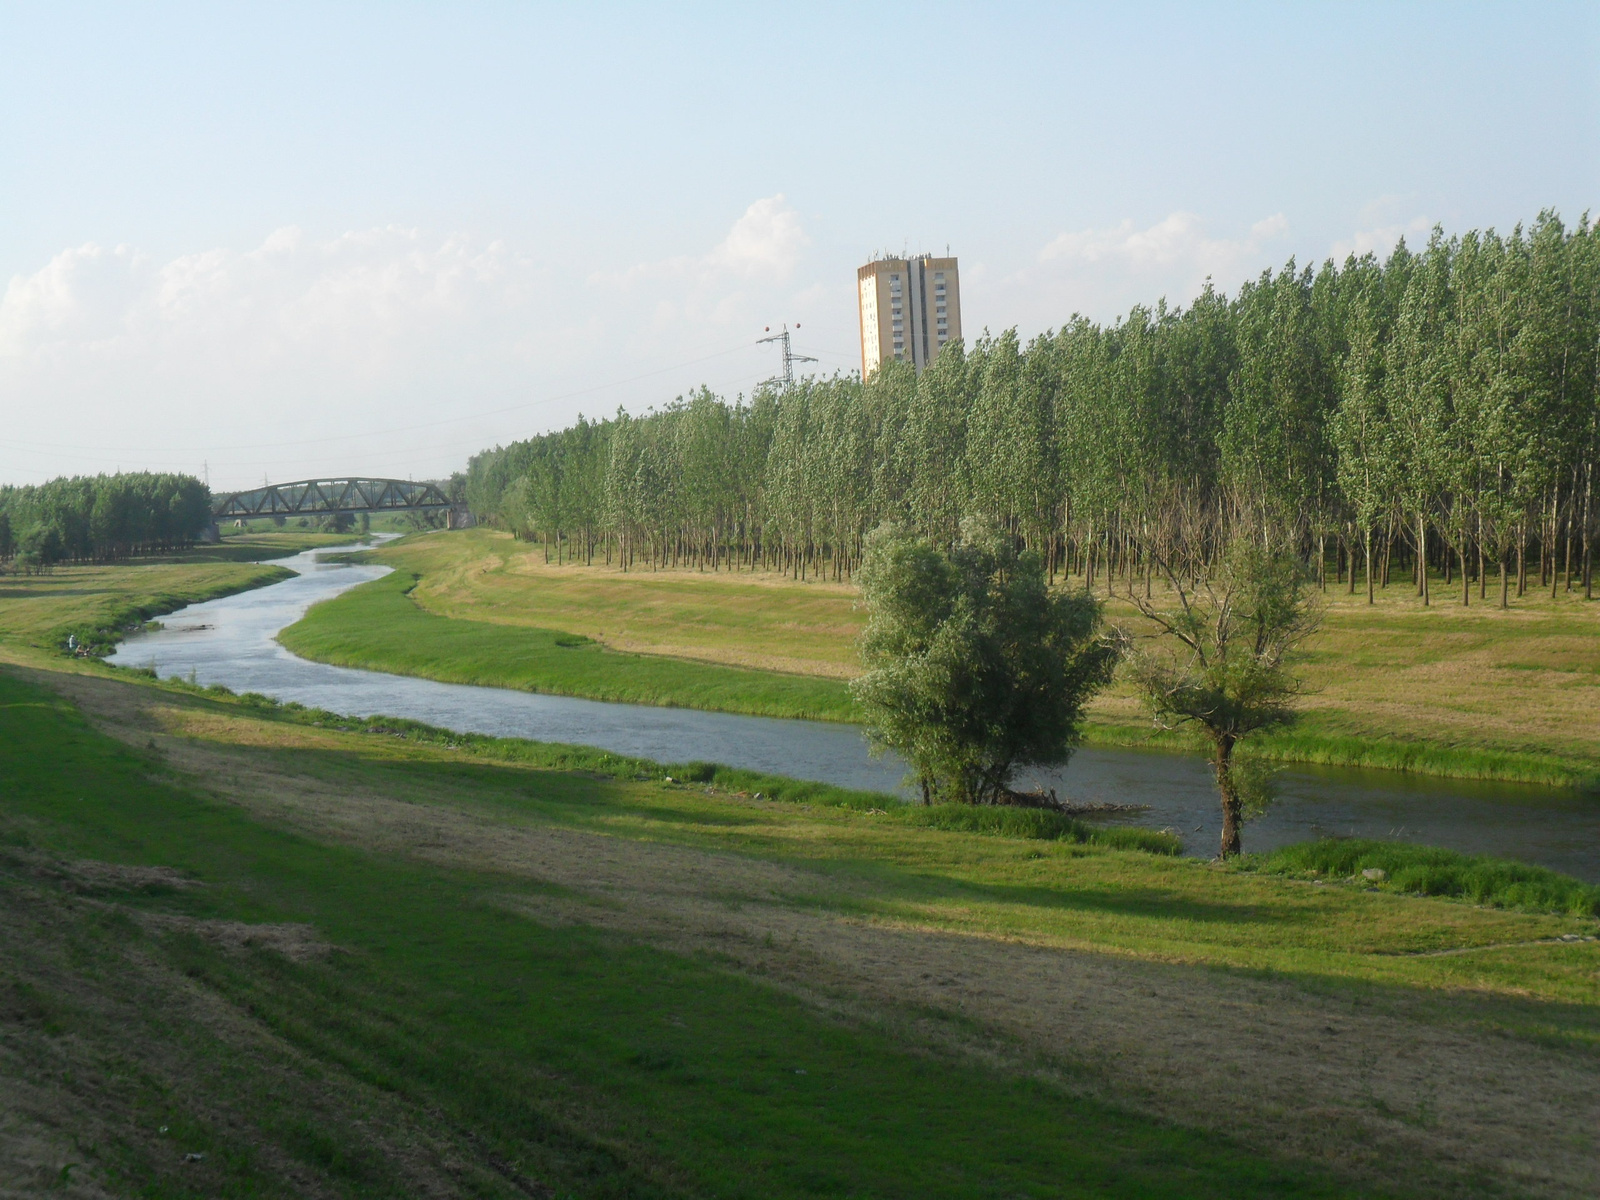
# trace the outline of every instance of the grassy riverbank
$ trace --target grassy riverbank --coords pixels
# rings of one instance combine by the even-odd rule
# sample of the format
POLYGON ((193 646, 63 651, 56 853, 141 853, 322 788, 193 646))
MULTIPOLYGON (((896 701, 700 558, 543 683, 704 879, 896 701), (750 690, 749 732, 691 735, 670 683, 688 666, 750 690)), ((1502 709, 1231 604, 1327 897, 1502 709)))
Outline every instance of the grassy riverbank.
POLYGON ((1579 1194, 1592 1178, 1592 1114, 1600 1100, 1600 946, 1596 922, 1209 865, 1088 842, 946 829, 831 789, 703 768, 663 767, 578 748, 452 735, 385 720, 358 723, 81 666, 88 674, 0 671, 0 999, 9 1015, 0 1060, 10 1115, 0 1154, 29 1154, 27 1179, 199 1194, 1211 1196, 1579 1194))
POLYGON ((410 599, 414 581, 408 572, 399 571, 313 607, 302 620, 279 634, 279 641, 292 652, 318 661, 426 677, 447 682, 495 686, 610 701, 836 721, 851 719, 850 701, 843 682, 612 650, 581 634, 448 618, 429 612, 410 599))
POLYGON ((111 564, 64 564, 43 575, 0 574, 0 639, 51 650, 64 649, 70 636, 96 653, 108 652, 119 638, 149 620, 188 605, 274 583, 291 576, 285 569, 263 563, 268 559, 287 556, 324 545, 348 543, 349 538, 316 532, 238 534, 213 545, 202 545, 186 551, 111 564))
MULTIPOLYGON (((440 621, 414 620, 394 603, 395 594, 376 584, 318 608, 283 638, 295 652, 352 665, 575 695, 789 716, 850 717, 843 683, 855 669, 854 640, 863 619, 848 585, 752 575, 633 571, 544 563, 542 550, 487 529, 409 539, 374 555, 405 575, 411 606, 440 621), (588 638, 597 645, 583 654, 555 652, 562 636, 588 638), (380 619, 405 623, 404 639, 382 633, 380 619), (740 674, 706 673, 717 666, 738 669, 740 674)), ((1600 607, 1567 597, 1530 596, 1508 613, 1484 605, 1464 610, 1442 603, 1424 611, 1397 585, 1374 608, 1333 588, 1324 629, 1309 651, 1303 718, 1296 728, 1259 740, 1258 752, 1285 761, 1386 768, 1455 777, 1573 786, 1600 779, 1600 607)), ((1090 743, 1187 747, 1181 736, 1153 732, 1127 689, 1115 688, 1090 708, 1090 743)), ((1134 626, 1132 607, 1113 600, 1107 617, 1134 626)))

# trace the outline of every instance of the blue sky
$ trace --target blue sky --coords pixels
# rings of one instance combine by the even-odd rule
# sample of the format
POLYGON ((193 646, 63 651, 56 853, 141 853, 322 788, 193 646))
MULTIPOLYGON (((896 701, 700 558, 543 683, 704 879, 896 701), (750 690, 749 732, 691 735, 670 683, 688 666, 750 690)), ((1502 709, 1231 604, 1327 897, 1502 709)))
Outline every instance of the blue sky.
POLYGON ((526 4, 0 5, 0 480, 141 467, 208 470, 218 486, 337 472, 432 476, 462 465, 472 451, 624 405, 637 412, 703 382, 727 394, 747 391, 777 365, 754 341, 770 323, 801 322, 797 343, 830 370, 858 366, 853 269, 873 251, 949 247, 961 260, 965 328, 1040 332, 1079 311, 1108 321, 1137 301, 1187 301, 1209 273, 1227 291, 1260 269, 1424 237, 1429 226, 1506 228, 1551 206, 1573 221, 1600 202, 1600 7, 1592 4, 783 6, 539 6, 526 4))

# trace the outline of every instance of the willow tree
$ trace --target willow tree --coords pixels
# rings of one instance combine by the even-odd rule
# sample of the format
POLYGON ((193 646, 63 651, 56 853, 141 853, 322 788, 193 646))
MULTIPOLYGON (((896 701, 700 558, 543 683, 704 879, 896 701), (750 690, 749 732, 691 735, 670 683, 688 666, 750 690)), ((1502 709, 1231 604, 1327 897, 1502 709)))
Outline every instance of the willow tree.
POLYGON ((1290 670, 1292 655, 1318 626, 1320 610, 1307 589, 1304 566, 1289 554, 1268 549, 1255 537, 1243 537, 1232 543, 1218 571, 1191 586, 1182 571, 1164 570, 1172 604, 1157 604, 1130 588, 1127 596, 1156 630, 1156 635, 1129 652, 1129 674, 1157 723, 1165 728, 1192 726, 1207 742, 1219 792, 1223 819, 1220 853, 1224 858, 1240 854, 1243 822, 1261 796, 1236 754, 1239 744, 1258 732, 1291 722, 1296 715, 1292 704, 1302 688, 1290 670))
POLYGON ((1004 805, 1022 799, 1009 789, 1015 772, 1031 765, 1065 763, 1079 738, 1085 703, 1109 681, 1118 649, 1101 631, 1099 605, 1085 592, 1051 591, 1038 553, 1016 550, 1016 538, 989 525, 968 519, 956 546, 946 552, 893 526, 881 526, 870 535, 858 580, 869 617, 860 642, 865 673, 850 684, 874 746, 903 754, 925 801, 1004 805))

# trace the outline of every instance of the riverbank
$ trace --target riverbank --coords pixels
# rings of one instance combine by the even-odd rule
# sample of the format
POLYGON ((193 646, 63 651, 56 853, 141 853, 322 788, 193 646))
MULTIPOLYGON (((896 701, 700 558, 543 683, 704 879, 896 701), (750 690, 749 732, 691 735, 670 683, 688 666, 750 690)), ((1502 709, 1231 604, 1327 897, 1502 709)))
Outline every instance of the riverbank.
POLYGON ((238 535, 183 551, 108 564, 61 564, 42 575, 0 574, 0 639, 56 652, 67 650, 69 638, 90 654, 105 654, 128 633, 153 619, 189 605, 269 585, 291 577, 292 572, 265 562, 322 546, 348 544, 349 536, 300 531, 238 535))
POLYGON ((411 597, 416 582, 408 571, 400 570, 312 607, 303 619, 281 632, 278 639, 291 652, 314 661, 427 678, 445 682, 507 688, 608 701, 815 720, 850 721, 854 712, 844 682, 804 675, 789 675, 663 656, 616 651, 580 633, 447 618, 415 604, 411 597))
POLYGON ((787 1195, 839 1192, 1161 1195, 1579 1195, 1595 1185, 1589 1141, 1600 1113, 1600 976, 1591 920, 1493 909, 1074 842, 968 833, 919 825, 847 797, 611 758, 599 752, 336 719, 76 664, 91 674, 0 672, 7 978, 22 1020, 8 1050, 42 1066, 11 1111, 41 1146, 88 1142, 100 1177, 179 1180, 217 1193, 294 1172, 337 1194, 415 1194, 455 1163, 490 1195, 552 1191, 787 1195))
MULTIPOLYGON (((415 537, 373 553, 372 560, 393 566, 406 582, 368 584, 315 609, 280 640, 306 658, 441 679, 589 697, 780 716, 851 720, 846 680, 855 669, 854 640, 863 619, 848 586, 771 576, 635 571, 544 563, 541 550, 489 529, 415 537), (384 632, 393 621, 406 629, 404 638, 384 632)), ((1259 739, 1255 752, 1272 760, 1388 769, 1455 778, 1591 787, 1600 781, 1600 606, 1531 596, 1515 610, 1417 608, 1393 593, 1374 608, 1332 591, 1327 620, 1306 661, 1308 691, 1297 727, 1259 739)), ((1186 735, 1153 731, 1132 694, 1119 686, 1092 704, 1085 733, 1090 745, 1193 749, 1186 735)), ((1107 618, 1132 625, 1137 618, 1130 606, 1112 602, 1107 618)))

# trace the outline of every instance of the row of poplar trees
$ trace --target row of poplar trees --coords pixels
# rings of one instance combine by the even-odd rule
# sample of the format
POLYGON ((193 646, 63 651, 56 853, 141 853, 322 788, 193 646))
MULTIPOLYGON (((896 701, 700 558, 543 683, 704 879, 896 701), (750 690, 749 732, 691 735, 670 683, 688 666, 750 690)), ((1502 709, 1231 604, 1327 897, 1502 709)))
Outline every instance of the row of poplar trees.
POLYGON ((139 553, 168 550, 193 543, 211 523, 211 497, 205 484, 190 475, 155 473, 119 473, 57 479, 38 486, 0 486, 0 558, 21 558, 27 566, 46 567, 65 560, 110 561, 139 553))
POLYGON ((868 378, 813 379, 729 403, 703 389, 654 413, 589 422, 475 456, 466 493, 476 515, 543 544, 553 559, 712 569, 772 569, 845 578, 857 566, 866 532, 891 519, 941 545, 955 541, 963 516, 985 517, 1087 584, 1148 581, 1163 553, 1214 561, 1229 540, 1245 535, 1296 548, 1321 579, 1373 591, 1401 571, 1424 600, 1442 585, 1466 603, 1496 587, 1501 604, 1535 586, 1591 591, 1600 413, 1600 234, 1586 217, 1573 229, 1547 211, 1527 230, 1432 236, 1420 253, 1408 249, 1262 274, 1231 297, 1209 287, 1186 309, 1138 307, 1108 326, 1080 317, 1023 345, 1014 330, 946 348, 918 378, 906 364, 888 363, 868 378))

